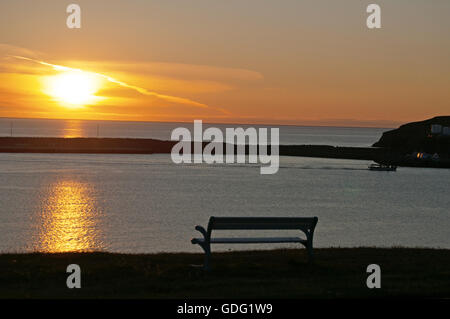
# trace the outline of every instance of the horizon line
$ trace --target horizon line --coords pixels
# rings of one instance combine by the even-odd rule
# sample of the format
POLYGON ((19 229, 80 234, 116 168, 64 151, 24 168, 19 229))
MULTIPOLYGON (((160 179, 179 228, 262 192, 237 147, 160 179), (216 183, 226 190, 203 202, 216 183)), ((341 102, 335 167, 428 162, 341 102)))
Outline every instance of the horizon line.
MULTIPOLYGON (((390 129, 395 128, 403 124, 410 123, 408 122, 392 121, 392 126, 373 126, 375 125, 364 126, 360 124, 356 125, 342 125, 324 124, 320 124, 320 120, 315 121, 311 121, 311 124, 289 124, 287 123, 283 124, 277 123, 239 122, 241 121, 233 122, 227 122, 209 121, 201 120, 205 124, 233 125, 244 125, 249 126, 253 125, 262 126, 272 126, 305 127, 319 127, 342 128, 369 128, 390 129), (317 124, 313 123, 317 122, 317 124)), ((124 122, 147 123, 183 123, 192 124, 194 120, 190 121, 184 120, 179 121, 159 120, 116 120, 112 119, 102 120, 98 119, 62 118, 49 118, 43 117, 39 118, 35 117, 12 117, 0 116, 0 120, 43 120, 66 121, 78 121, 101 122, 124 122)))

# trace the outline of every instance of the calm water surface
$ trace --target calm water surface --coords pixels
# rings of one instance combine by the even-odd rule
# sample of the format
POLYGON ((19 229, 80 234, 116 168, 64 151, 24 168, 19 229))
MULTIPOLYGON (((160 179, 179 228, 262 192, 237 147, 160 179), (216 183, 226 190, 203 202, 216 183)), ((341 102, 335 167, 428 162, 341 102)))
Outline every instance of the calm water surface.
MULTIPOLYGON (((375 172, 367 170, 368 162, 362 161, 282 157, 280 171, 274 175, 259 175, 259 165, 174 165, 168 155, 105 155, 71 154, 0 154, 0 252, 96 250, 119 252, 201 251, 190 243, 190 238, 197 235, 193 227, 198 224, 206 225, 209 216, 319 216, 314 243, 319 247, 338 246, 414 246, 450 248, 449 188, 450 170, 399 168, 397 172, 375 172)), ((265 248, 265 246, 218 246, 213 249, 265 248)))

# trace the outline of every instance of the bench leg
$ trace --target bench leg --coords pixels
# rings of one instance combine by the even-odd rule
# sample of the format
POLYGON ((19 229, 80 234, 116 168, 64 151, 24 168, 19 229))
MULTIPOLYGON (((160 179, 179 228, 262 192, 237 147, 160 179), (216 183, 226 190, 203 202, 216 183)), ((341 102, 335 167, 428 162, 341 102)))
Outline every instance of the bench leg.
POLYGON ((204 243, 200 245, 204 251, 205 255, 204 262, 204 270, 209 271, 210 269, 210 257, 211 253, 210 249, 210 245, 204 243))
POLYGON ((204 269, 205 271, 209 271, 210 269, 210 250, 207 251, 205 251, 204 269))
POLYGON ((313 249, 312 242, 308 242, 306 245, 307 250, 308 254, 308 261, 311 265, 314 261, 313 249))

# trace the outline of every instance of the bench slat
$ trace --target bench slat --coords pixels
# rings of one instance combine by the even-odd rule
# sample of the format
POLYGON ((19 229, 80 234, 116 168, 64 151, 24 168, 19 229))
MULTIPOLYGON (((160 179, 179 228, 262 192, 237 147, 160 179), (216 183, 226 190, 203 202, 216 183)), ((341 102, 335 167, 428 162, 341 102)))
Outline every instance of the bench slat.
POLYGON ((284 229, 308 229, 316 225, 317 219, 313 217, 305 217, 301 218, 289 217, 210 217, 210 223, 211 229, 235 230, 244 229, 256 229, 254 230, 263 229, 277 229, 281 230, 284 229))
POLYGON ((221 230, 287 230, 306 229, 311 228, 313 224, 297 223, 257 223, 253 224, 241 223, 215 223, 212 225, 212 229, 221 230))
MULTIPOLYGON (((232 244, 247 243, 245 244, 258 243, 306 243, 307 241, 299 237, 257 237, 253 238, 249 237, 245 237, 243 238, 211 238, 210 242, 211 244, 215 243, 232 244)), ((195 238, 191 241, 198 243, 204 242, 204 238, 195 238)))

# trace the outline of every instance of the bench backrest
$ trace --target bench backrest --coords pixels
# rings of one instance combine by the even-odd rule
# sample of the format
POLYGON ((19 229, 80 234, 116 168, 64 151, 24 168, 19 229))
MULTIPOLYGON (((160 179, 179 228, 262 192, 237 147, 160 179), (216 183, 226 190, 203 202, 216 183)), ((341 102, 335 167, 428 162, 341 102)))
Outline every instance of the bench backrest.
POLYGON ((318 220, 318 217, 303 217, 299 218, 295 217, 214 217, 210 217, 208 227, 208 231, 210 234, 212 230, 286 230, 290 229, 295 230, 301 230, 306 233, 313 232, 318 220))

